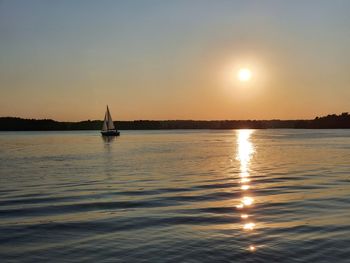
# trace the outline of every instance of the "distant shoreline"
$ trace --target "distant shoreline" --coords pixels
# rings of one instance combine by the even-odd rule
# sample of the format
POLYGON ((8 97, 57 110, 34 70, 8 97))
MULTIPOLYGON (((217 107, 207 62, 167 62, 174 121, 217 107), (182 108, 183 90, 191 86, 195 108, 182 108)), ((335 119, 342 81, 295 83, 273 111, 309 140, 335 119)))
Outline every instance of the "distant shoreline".
MULTIPOLYGON (((150 120, 120 121, 114 122, 118 130, 161 130, 184 129, 214 129, 218 130, 231 129, 275 129, 279 128, 300 129, 350 129, 350 115, 346 112, 339 115, 334 114, 316 118, 312 120, 211 120, 207 121, 195 120, 160 120, 162 121, 150 120)), ((81 130, 100 130, 103 122, 102 120, 91 120, 75 122, 61 122, 49 119, 26 119, 15 117, 0 117, 0 131, 48 131, 81 130)))

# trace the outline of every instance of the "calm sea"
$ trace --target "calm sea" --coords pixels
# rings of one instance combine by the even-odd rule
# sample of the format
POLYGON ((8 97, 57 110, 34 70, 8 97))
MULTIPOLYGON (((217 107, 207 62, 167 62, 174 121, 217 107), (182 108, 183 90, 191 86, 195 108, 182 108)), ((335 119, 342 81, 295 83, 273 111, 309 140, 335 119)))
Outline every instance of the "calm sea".
POLYGON ((0 262, 350 262, 350 130, 229 130, 221 131, 199 130, 173 131, 123 131, 120 137, 109 141, 103 140, 97 131, 51 132, 0 132, 0 262))

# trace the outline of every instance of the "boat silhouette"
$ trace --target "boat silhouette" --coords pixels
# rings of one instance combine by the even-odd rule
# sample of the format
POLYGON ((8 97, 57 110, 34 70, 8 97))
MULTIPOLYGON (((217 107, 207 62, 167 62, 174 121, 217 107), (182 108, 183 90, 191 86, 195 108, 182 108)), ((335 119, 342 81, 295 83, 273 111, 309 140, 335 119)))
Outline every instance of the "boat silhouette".
POLYGON ((107 104, 107 109, 106 111, 104 120, 102 128, 101 133, 103 136, 119 136, 120 134, 120 132, 115 128, 109 109, 107 104))

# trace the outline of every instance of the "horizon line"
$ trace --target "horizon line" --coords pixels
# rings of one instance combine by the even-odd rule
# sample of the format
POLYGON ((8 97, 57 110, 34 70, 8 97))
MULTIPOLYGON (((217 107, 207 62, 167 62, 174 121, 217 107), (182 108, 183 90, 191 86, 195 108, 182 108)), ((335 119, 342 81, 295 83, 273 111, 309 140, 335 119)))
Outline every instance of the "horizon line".
MULTIPOLYGON (((316 120, 314 119, 330 116, 340 116, 344 114, 346 115, 350 114, 347 112, 343 112, 338 115, 334 113, 321 116, 317 116, 313 118, 309 119, 280 119, 276 118, 272 119, 204 119, 152 119, 145 119, 123 120, 113 120, 113 122, 125 122, 146 121, 276 121, 274 120, 283 121, 299 121, 316 120)), ((90 119, 75 121, 63 121, 57 120, 50 118, 25 118, 21 117, 5 116, 0 116, 0 120, 2 118, 14 118, 28 120, 51 120, 57 122, 73 123, 76 122, 99 121, 103 121, 103 119, 90 119)))

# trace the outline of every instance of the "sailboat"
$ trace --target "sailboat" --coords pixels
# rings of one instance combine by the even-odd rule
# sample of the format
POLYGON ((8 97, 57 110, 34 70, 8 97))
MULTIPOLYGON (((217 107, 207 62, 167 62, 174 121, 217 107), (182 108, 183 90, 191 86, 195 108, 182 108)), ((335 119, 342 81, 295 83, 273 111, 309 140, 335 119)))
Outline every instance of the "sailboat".
POLYGON ((107 104, 107 109, 106 111, 104 120, 102 128, 101 133, 103 136, 119 136, 120 134, 120 132, 116 130, 116 129, 112 120, 112 118, 109 111, 108 105, 107 104))

